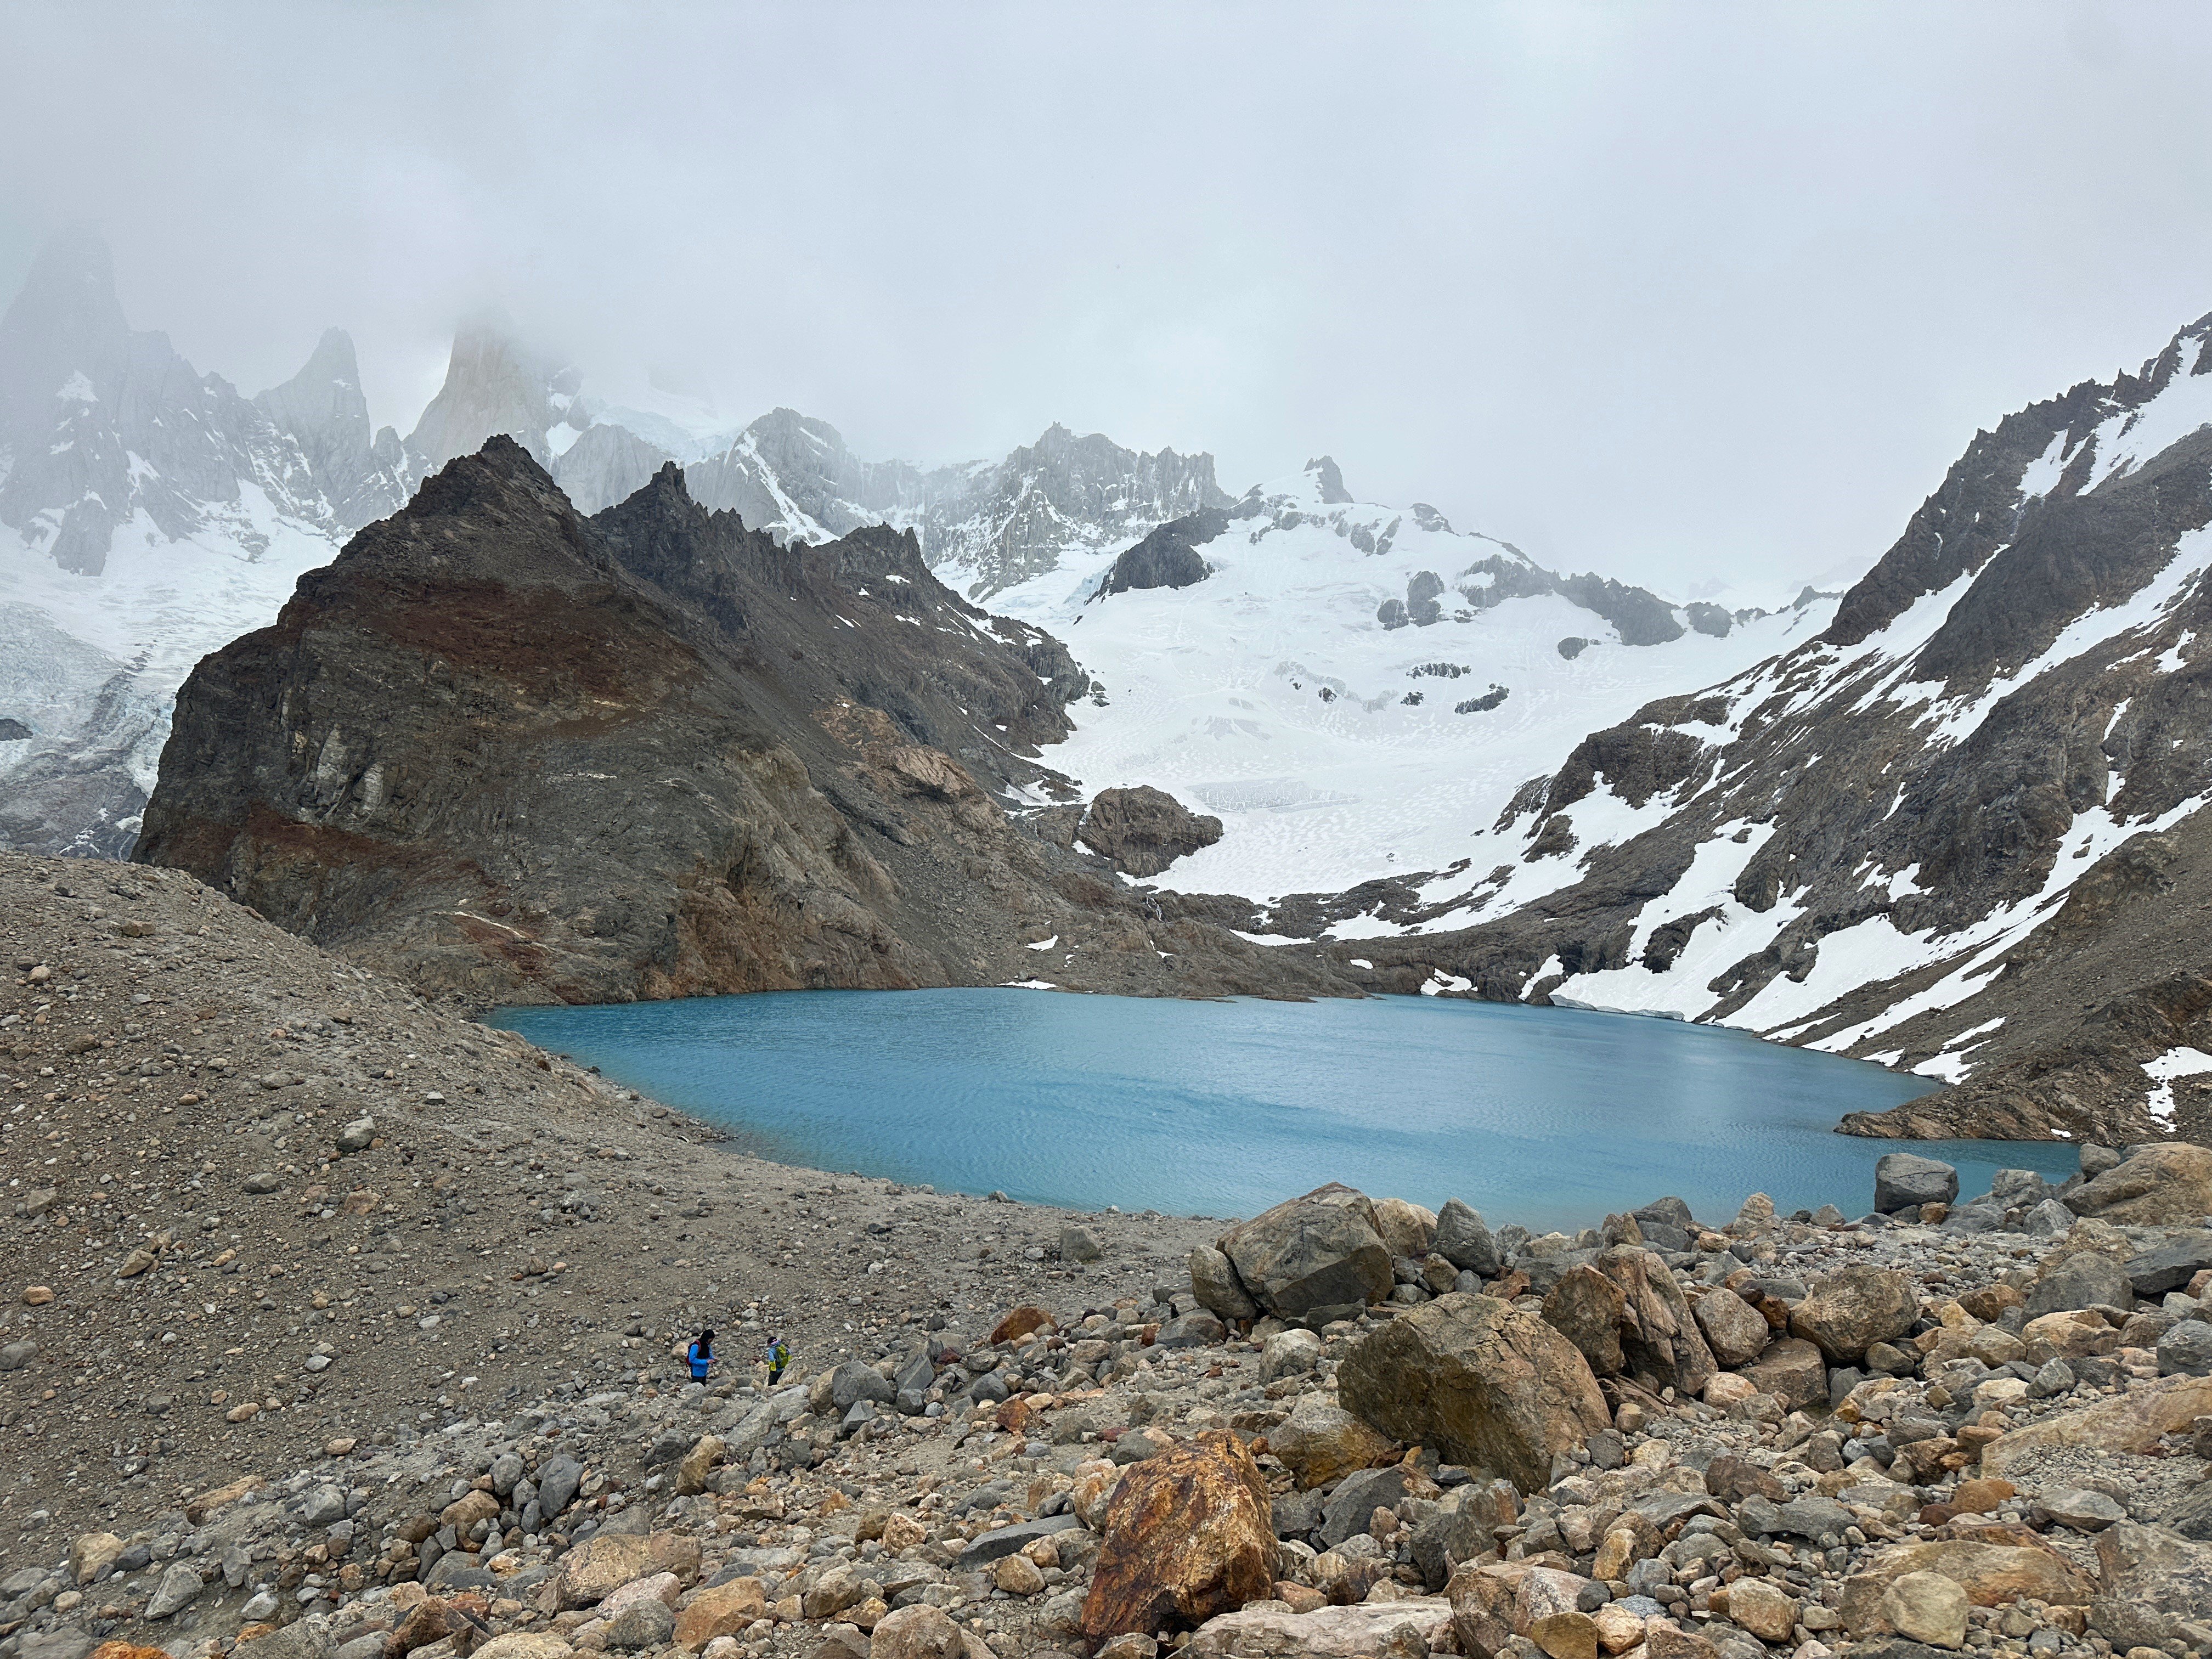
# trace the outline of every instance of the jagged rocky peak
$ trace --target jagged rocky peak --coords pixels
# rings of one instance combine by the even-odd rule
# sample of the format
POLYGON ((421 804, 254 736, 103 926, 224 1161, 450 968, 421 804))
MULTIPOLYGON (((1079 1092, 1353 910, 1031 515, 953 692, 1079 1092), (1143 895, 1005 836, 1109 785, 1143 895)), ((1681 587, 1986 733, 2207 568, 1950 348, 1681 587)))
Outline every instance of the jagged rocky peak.
POLYGON ((931 494, 930 478, 904 462, 866 462, 852 453, 839 431, 828 422, 781 406, 750 423, 724 452, 687 470, 693 493, 703 502, 735 510, 750 523, 786 539, 823 542, 870 523, 916 524, 926 514, 931 494))
POLYGON ((20 291, 0 319, 0 440, 12 447, 43 438, 52 428, 58 403, 112 400, 128 368, 130 331, 115 292, 112 253, 102 239, 82 228, 55 238, 36 257, 20 291))
POLYGON ((405 502, 409 490, 406 456, 393 428, 373 428, 351 337, 343 328, 326 329, 306 364, 293 378, 258 395, 253 401, 276 428, 296 441, 320 490, 342 527, 354 528, 383 516, 405 502))
POLYGON ((1325 455, 1307 461, 1304 471, 1313 479, 1321 501, 1323 504, 1351 504, 1354 499, 1345 485, 1340 470, 1333 458, 1325 455))
POLYGON ((1054 570, 1070 553, 1099 550, 1204 508, 1227 508, 1233 501, 1217 483, 1211 454, 1131 451, 1096 433, 1080 435, 1055 422, 1031 445, 1017 449, 996 466, 943 470, 925 515, 925 542, 932 563, 975 598, 981 599, 1054 570))
MULTIPOLYGON (((96 234, 77 230, 58 238, 43 251, 0 325, 0 521, 20 532, 27 545, 70 571, 96 574, 105 568, 116 530, 143 512, 155 534, 175 539, 206 527, 211 516, 238 515, 242 483, 256 485, 277 513, 319 527, 331 514, 298 447, 221 377, 198 375, 160 333, 131 331, 115 295, 112 254, 96 234)), ((248 528, 240 535, 266 538, 265 529, 248 528)))
POLYGON ((546 353, 524 343, 504 317, 488 315, 473 319, 455 331, 445 381, 405 441, 422 471, 434 471, 460 456, 474 453, 495 434, 512 437, 544 466, 580 434, 585 417, 574 408, 581 383, 579 374, 546 353), (569 423, 573 410, 579 423, 569 423))
POLYGON ((1024 624, 985 616, 931 575, 913 533, 876 526, 823 545, 785 544, 692 499, 680 469, 667 464, 633 497, 586 519, 515 441, 499 435, 429 478, 407 507, 356 535, 335 562, 306 576, 276 621, 202 660, 181 693, 137 857, 198 872, 284 925, 430 988, 488 1000, 595 1000, 771 988, 1003 983, 1034 975, 1028 942, 1047 934, 1083 946, 1073 975, 1096 990, 1310 992, 1336 984, 1332 970, 1260 950, 1167 900, 1124 893, 1103 858, 1051 843, 1014 821, 1006 804, 1075 799, 1077 791, 1033 757, 1068 730, 1064 705, 1083 685, 1055 641, 1024 624))
POLYGON ((1420 974, 1445 973, 1481 995, 1673 1012, 1901 1066, 1954 1086, 1895 1113, 1853 1118, 1855 1133, 2132 1140, 2212 1130, 2212 953, 2200 923, 2212 884, 2212 690, 2200 641, 2212 637, 2212 322, 2193 324, 2136 374, 2072 389, 1981 432, 1822 635, 1698 694, 1661 699, 1585 740, 1557 773, 1531 783, 1473 851, 1466 878, 1427 891, 1404 922, 1497 915, 1471 929, 1361 947, 1370 959, 1420 974))
POLYGON ((580 511, 590 514, 628 498, 674 459, 667 451, 619 424, 595 422, 574 437, 552 462, 552 475, 580 511))

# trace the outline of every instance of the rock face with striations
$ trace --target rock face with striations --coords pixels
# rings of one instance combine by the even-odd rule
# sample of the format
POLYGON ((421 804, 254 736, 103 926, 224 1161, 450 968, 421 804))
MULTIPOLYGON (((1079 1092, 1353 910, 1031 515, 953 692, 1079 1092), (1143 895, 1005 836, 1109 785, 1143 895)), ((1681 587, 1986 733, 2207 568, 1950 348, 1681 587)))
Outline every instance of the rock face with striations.
POLYGON ((1171 795, 1152 787, 1102 790, 1091 804, 1077 834, 1085 845, 1109 858, 1124 873, 1140 878, 1160 874, 1177 860, 1221 840, 1224 824, 1218 817, 1192 813, 1171 795))
POLYGON ((489 1001, 602 1000, 751 989, 995 983, 1034 977, 1037 937, 1079 944, 1055 982, 1146 994, 1326 992, 1329 978, 1188 915, 1172 895, 1139 908, 1094 860, 1023 832, 993 797, 1018 785, 1067 787, 1031 756, 1066 731, 1062 705, 1081 680, 1049 635, 975 611, 931 577, 911 537, 877 528, 819 548, 786 547, 691 501, 672 465, 626 502, 586 520, 514 441, 497 437, 429 480, 407 509, 357 535, 334 564, 307 575, 276 623, 204 659, 183 690, 137 857, 191 871, 291 929, 434 989, 489 1001))
POLYGON ((1612 1419, 1595 1378, 1576 1346, 1545 1321, 1490 1296, 1453 1293, 1413 1309, 1362 1340, 1342 1362, 1338 1380, 1345 1408, 1399 1441, 1433 1447, 1448 1461, 1508 1478, 1523 1492, 1539 1491, 1549 1481, 1553 1456, 1580 1448, 1587 1437, 1608 1428, 1612 1419))

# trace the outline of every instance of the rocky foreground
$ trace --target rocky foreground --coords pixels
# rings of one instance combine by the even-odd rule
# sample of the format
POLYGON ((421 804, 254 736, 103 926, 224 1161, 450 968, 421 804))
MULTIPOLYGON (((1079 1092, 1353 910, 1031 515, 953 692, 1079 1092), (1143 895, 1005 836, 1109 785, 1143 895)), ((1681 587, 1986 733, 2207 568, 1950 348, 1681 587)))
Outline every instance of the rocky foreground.
POLYGON ((1830 1652, 2179 1656, 2211 1652, 2212 1154, 2192 1146, 2084 1151, 2084 1174, 2057 1188, 2021 1171, 1964 1204, 1947 1168, 1904 1153, 1885 1160, 1874 1214, 1779 1216, 1758 1195, 1723 1224, 1664 1199, 1570 1238, 1327 1186, 1244 1223, 1059 1215, 702 1153, 698 1127, 323 956, 179 875, 15 860, 0 867, 0 923, 15 972, 0 1016, 9 1199, 0 1386, 0 1659, 66 1659, 136 1644, 189 1659, 562 1659, 577 1650, 721 1659, 945 1659, 1085 1651, 1538 1659, 1823 1659, 1830 1652), (668 1349, 697 1321, 716 1322, 725 1359, 704 1387, 679 1381, 668 1349), (745 1362, 773 1327, 799 1353, 779 1387, 745 1362))

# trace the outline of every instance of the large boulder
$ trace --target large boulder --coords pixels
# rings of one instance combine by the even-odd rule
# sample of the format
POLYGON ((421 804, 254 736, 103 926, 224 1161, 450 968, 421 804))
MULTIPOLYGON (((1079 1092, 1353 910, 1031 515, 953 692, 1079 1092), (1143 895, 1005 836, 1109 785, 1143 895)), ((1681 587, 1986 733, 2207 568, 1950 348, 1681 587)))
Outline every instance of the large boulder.
POLYGON ((2142 1452, 2167 1435, 2189 1429, 2197 1417, 2212 1415, 2212 1378, 2175 1375, 2072 1412, 2045 1418, 2007 1433, 1984 1448, 1981 1462, 1984 1474, 2007 1478, 2016 1465, 2054 1448, 2081 1448, 2094 1452, 2142 1452))
POLYGON ((1814 1281, 1807 1297, 1791 1310, 1790 1327, 1792 1334, 1816 1344, 1832 1364, 1846 1365, 1856 1363, 1874 1343, 1888 1340, 1909 1331, 1919 1316, 1919 1298, 1912 1281, 1902 1272, 1865 1266, 1849 1266, 1814 1281))
POLYGON ((1651 1251, 1632 1245, 1619 1245, 1601 1252, 1594 1265, 1620 1288, 1624 1299, 1622 1343, 1627 1371, 1653 1389, 1673 1387, 1683 1394, 1698 1394, 1716 1372, 1716 1364, 1682 1292, 1662 1261, 1651 1251))
POLYGON ((2185 1289, 2198 1272, 2212 1267, 2212 1231, 2200 1229, 2172 1235, 2164 1241, 2133 1256, 2125 1263, 2128 1278, 2136 1296, 2156 1298, 2170 1291, 2185 1289))
POLYGON ((1719 1366, 1733 1370, 1753 1363, 1765 1349, 1773 1332, 1764 1316, 1733 1291, 1722 1286, 1711 1291, 1694 1305, 1694 1316, 1719 1366))
POLYGON ((1486 1279, 1495 1279, 1504 1269, 1496 1242, 1480 1213, 1454 1197, 1437 1213, 1433 1249, 1455 1267, 1486 1279))
POLYGON ((1827 1401, 1829 1395, 1829 1381, 1825 1357, 1817 1345, 1800 1338, 1784 1337, 1773 1341, 1742 1374, 1761 1392, 1774 1395, 1789 1409, 1805 1409, 1827 1401))
POLYGON ((1593 1265, 1583 1264, 1568 1268, 1544 1297, 1542 1309, 1543 1320, 1571 1341, 1583 1355, 1595 1374, 1603 1376, 1619 1376, 1626 1367, 1620 1332, 1626 1303, 1621 1288, 1593 1265))
POLYGON ((1220 841, 1224 828, 1221 818, 1192 813, 1171 795, 1149 786, 1102 790, 1091 804, 1077 833, 1085 847, 1107 857, 1123 873, 1139 878, 1158 875, 1178 859, 1220 841))
POLYGON ((742 1576, 697 1590, 678 1615, 672 1632, 675 1642, 688 1651, 696 1651, 718 1637, 737 1635, 757 1620, 769 1616, 764 1581, 758 1577, 742 1576))
POLYGON ((1302 1488, 1326 1486, 1358 1469, 1367 1468, 1394 1453, 1395 1443, 1319 1392, 1300 1394, 1287 1419, 1267 1432, 1268 1449, 1292 1472, 1302 1488))
POLYGON ((1960 1191, 1959 1174, 1954 1166, 1913 1153, 1900 1152, 1882 1155, 1876 1163, 1874 1208, 1879 1212, 1887 1215, 1909 1207, 1955 1201, 1960 1191))
POLYGON ((2130 1307, 2135 1297, 2126 1265, 2117 1258, 2096 1251, 2082 1250, 2058 1260, 2047 1261, 2027 1296, 2026 1312, 2028 1319, 2094 1306, 2130 1307))
POLYGON ((1200 1304, 1224 1321, 1246 1321, 1256 1318, 1260 1310, 1225 1254, 1214 1247, 1200 1246, 1193 1249, 1188 1260, 1194 1293, 1200 1304))
POLYGON ((1277 1552, 1266 1482, 1248 1449, 1230 1432, 1210 1431, 1128 1468, 1108 1508, 1097 1566, 1080 1616, 1082 1633, 1093 1648, 1111 1636, 1192 1628, 1270 1594, 1277 1552))
POLYGON ((1419 1260, 1431 1253, 1438 1218, 1425 1207, 1398 1198, 1385 1198, 1374 1205, 1374 1224, 1394 1257, 1419 1260))
POLYGON ((1261 1307, 1289 1321, 1351 1312, 1388 1297, 1394 1283, 1390 1254, 1375 1225, 1374 1206, 1365 1195, 1334 1182, 1273 1208, 1224 1233, 1218 1244, 1246 1291, 1261 1307))
POLYGON ((2090 1621, 2117 1652, 2136 1647, 2158 1647, 2176 1639, 2200 1653, 2212 1644, 2212 1547, 2185 1539, 2163 1528, 2122 1522, 2097 1534, 2098 1584, 2090 1608, 2090 1621))
POLYGON ((2212 1149, 2179 1142, 2146 1148, 2064 1196, 2063 1202, 2078 1215, 2093 1216, 2117 1225, 2203 1224, 2203 1218, 2212 1213, 2212 1149))
POLYGON ((1887 1547, 1844 1583, 1839 1606, 1845 1628, 1861 1640, 1893 1632, 1889 1607, 1884 1605, 1887 1593, 1900 1580, 1919 1573, 1936 1573, 1954 1583, 1975 1606, 1998 1607, 2025 1597, 2057 1605, 2081 1606, 2087 1603, 2094 1586, 2064 1556, 2043 1543, 1986 1543, 1967 1540, 1948 1540, 1887 1547))
POLYGON ((1339 1367, 1340 1397, 1346 1409, 1397 1440, 1431 1447, 1448 1461, 1504 1476, 1527 1492, 1548 1484, 1552 1459, 1611 1425, 1611 1416, 1586 1359, 1570 1340, 1541 1319, 1492 1297, 1454 1292, 1398 1316, 1355 1345, 1339 1367))
POLYGON ((597 1604, 623 1585, 658 1572, 672 1572, 682 1583, 690 1583, 698 1576, 702 1557, 698 1539, 662 1531, 646 1534, 601 1533, 575 1546, 562 1557, 555 1584, 562 1607, 573 1608, 597 1604))
POLYGON ((872 1633, 867 1659, 962 1659, 968 1650, 963 1630, 944 1610, 927 1603, 917 1603, 892 1611, 879 1619, 872 1633))

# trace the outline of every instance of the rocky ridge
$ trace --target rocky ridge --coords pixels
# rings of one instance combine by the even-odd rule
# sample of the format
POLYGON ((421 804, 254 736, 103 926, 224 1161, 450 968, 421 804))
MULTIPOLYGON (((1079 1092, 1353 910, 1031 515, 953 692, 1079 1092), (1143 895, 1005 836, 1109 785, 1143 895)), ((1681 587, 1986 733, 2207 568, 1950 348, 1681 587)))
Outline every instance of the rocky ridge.
POLYGON ((1659 1659, 2212 1651, 2203 1457, 2212 1448, 2212 1171, 2165 1148, 2084 1151, 2084 1173, 2056 1186, 2020 1171, 1964 1205, 1948 1167, 1905 1154, 1882 1160, 1873 1213, 1779 1216, 1758 1195, 1718 1225, 1666 1199, 1567 1237, 1328 1186, 1240 1223, 1048 1213, 761 1164, 707 1147, 697 1127, 285 937, 185 877, 9 860, 9 995, 7 1133, 56 1147, 61 1176, 14 1206, 0 1407, 16 1462, 0 1511, 0 1642, 9 1659, 78 1659, 104 1641, 214 1659, 563 1659, 574 1652, 951 1658, 1052 1652, 1659 1659), (680 1381, 670 1346, 711 1322, 722 1359, 704 1386, 680 1381), (797 1355, 780 1387, 749 1363, 771 1330, 797 1355))
POLYGON ((430 991, 475 1002, 589 1001, 775 988, 1028 982, 1153 994, 1341 994, 1335 975, 1250 945, 1177 900, 1127 890, 1105 861, 1054 841, 1006 809, 1073 798, 1073 788, 1036 758, 1085 682, 1055 641, 1023 624, 984 615, 935 580, 912 537, 878 527, 820 547, 778 542, 692 500, 672 463, 629 501, 586 520, 517 443, 499 436, 429 479, 407 508, 356 536, 333 565, 307 576, 276 623, 204 659, 184 686, 136 858, 192 872, 294 931, 430 991), (1048 963, 1028 947, 1048 939, 1060 947, 1048 963))
POLYGON ((2212 440, 2202 423, 2212 377, 2212 319, 2187 327, 2139 373, 2033 405, 1979 435, 1820 635, 1701 692, 1664 698, 1583 741, 1559 769, 1527 785, 1461 867, 1285 906, 1286 932, 1369 922, 1332 954, 1372 963, 1373 988, 1668 1012, 1917 1070, 1957 1086, 1881 1117, 1853 1117, 1855 1133, 2129 1139, 2212 1131, 2202 856, 2212 776, 2199 642, 2212 629, 2212 592, 2205 585, 2212 440))

